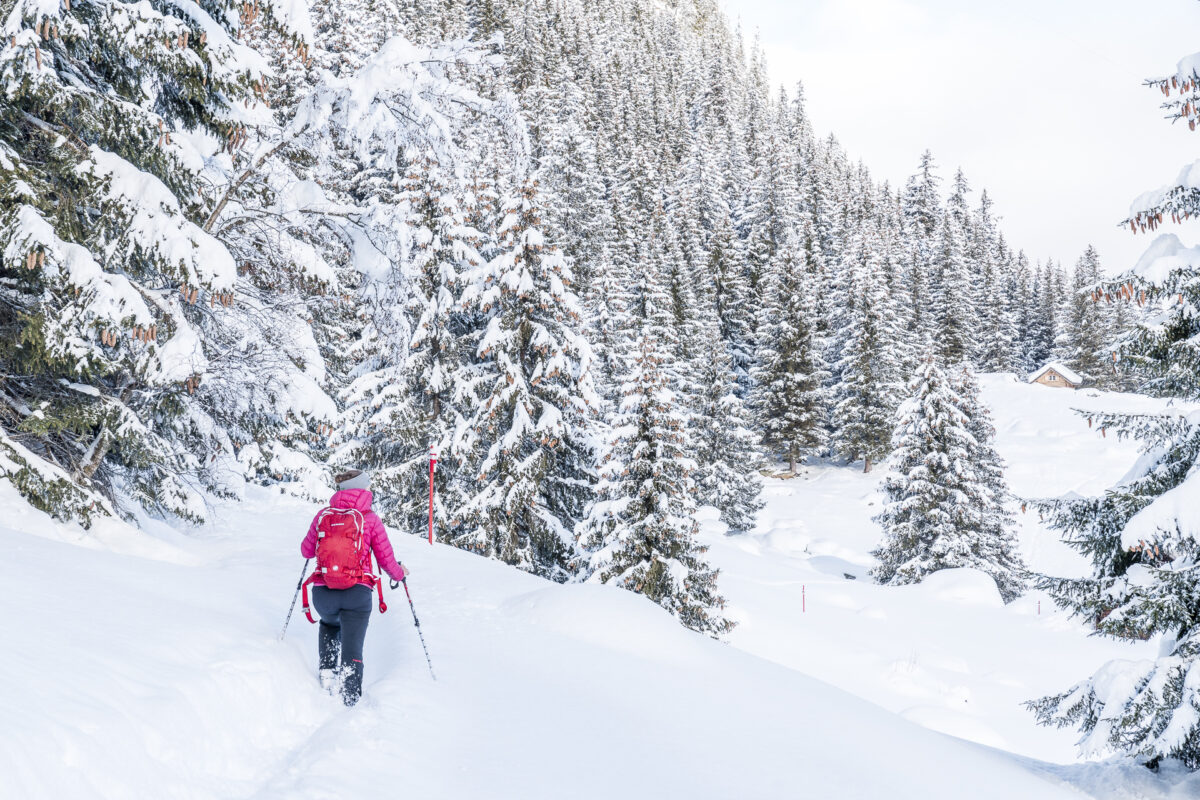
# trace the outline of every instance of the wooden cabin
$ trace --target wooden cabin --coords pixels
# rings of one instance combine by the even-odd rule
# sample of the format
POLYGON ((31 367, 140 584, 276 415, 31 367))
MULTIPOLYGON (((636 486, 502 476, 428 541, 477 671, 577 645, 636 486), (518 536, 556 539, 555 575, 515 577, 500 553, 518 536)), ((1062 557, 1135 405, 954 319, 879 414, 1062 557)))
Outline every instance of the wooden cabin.
POLYGON ((1077 389, 1083 384, 1083 378, 1071 369, 1058 362, 1052 362, 1047 364, 1030 376, 1029 383, 1035 383, 1054 388, 1062 388, 1077 389))

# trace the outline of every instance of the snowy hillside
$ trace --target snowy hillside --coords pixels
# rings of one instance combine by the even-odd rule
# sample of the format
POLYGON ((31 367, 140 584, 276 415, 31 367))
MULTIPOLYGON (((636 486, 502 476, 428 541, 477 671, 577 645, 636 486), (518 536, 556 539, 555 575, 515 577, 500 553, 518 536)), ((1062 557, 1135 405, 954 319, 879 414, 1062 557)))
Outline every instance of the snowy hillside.
MULTIPOLYGON (((1022 702, 1062 688, 1109 658, 1153 657, 1158 651, 1155 641, 1135 646, 1087 636, 1091 632, 1035 590, 1005 607, 988 577, 976 572, 939 573, 922 584, 908 587, 877 587, 866 574, 881 533, 871 519, 880 507, 879 476, 841 467, 821 466, 808 469, 797 479, 769 483, 768 504, 754 536, 722 537, 719 523, 706 526, 711 559, 723 567, 721 584, 740 623, 729 639, 734 645, 829 682, 929 728, 1019 754, 1068 763, 1074 759, 1075 732, 1032 726, 1022 702)), ((984 398, 995 416, 998 448, 1008 463, 1007 478, 1018 497, 1056 497, 1067 493, 1098 494, 1120 480, 1138 458, 1136 443, 1101 435, 1072 409, 1152 411, 1163 403, 1140 396, 1087 391, 1073 392, 1020 383, 1011 375, 990 375, 983 378, 984 398)), ((1023 554, 1032 569, 1059 575, 1084 574, 1087 564, 1039 522, 1033 510, 1019 517, 1023 554)))
MULTIPOLYGON (((1188 797, 1200 790, 1196 778, 1158 777, 1135 765, 1057 766, 1072 762, 1072 733, 1040 729, 1018 704, 1113 656, 1137 657, 1154 649, 1097 641, 1033 594, 1002 608, 994 588, 975 574, 949 574, 908 589, 873 586, 866 577, 877 477, 848 468, 818 467, 791 481, 771 481, 759 531, 727 538, 711 518, 704 531, 737 627, 726 645, 688 631, 647 599, 607 586, 556 585, 456 549, 404 537, 398 540, 439 680, 430 680, 402 594, 389 593, 390 612, 373 616, 366 654, 366 699, 347 710, 316 686, 314 632, 298 614, 283 644, 276 639, 301 562, 295 550, 313 507, 265 490, 220 510, 210 525, 186 536, 153 524, 145 534, 103 520, 91 533, 63 526, 25 505, 8 485, 3 488, 4 538, 9 544, 8 591, 37 613, 7 627, 0 696, 8 720, 0 730, 0 773, 13 797, 343 797, 387 789, 418 797, 962 798, 1188 797)), ((1143 398, 1058 392, 993 376, 984 384, 1017 491, 1090 491, 1119 478, 1135 455, 1130 445, 1100 438, 1068 410, 1073 405, 1151 403, 1143 398)), ((1066 563, 1046 532, 1027 519, 1023 547, 1035 568, 1066 563)))

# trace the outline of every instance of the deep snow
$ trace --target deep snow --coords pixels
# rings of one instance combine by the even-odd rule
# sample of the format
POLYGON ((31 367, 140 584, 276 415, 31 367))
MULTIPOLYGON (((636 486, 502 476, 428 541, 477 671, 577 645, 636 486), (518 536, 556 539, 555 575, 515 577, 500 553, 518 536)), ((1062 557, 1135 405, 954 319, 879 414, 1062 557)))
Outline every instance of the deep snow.
MULTIPOLYGON (((1074 683, 1112 656, 1137 657, 1155 649, 1097 640, 1035 593, 1004 608, 986 577, 966 571, 942 574, 918 587, 879 588, 865 575, 878 532, 868 518, 879 509, 876 474, 825 464, 795 479, 767 481, 768 505, 754 534, 726 538, 712 512, 703 530, 738 627, 725 645, 684 630, 648 600, 609 587, 554 585, 462 551, 413 539, 397 540, 439 679, 430 680, 402 592, 388 594, 389 613, 373 616, 366 651, 366 698, 349 711, 319 691, 314 676, 316 635, 297 610, 285 643, 276 639, 302 564, 297 547, 315 506, 263 489, 240 505, 219 506, 211 526, 183 535, 157 523, 139 533, 109 520, 87 532, 55 524, 0 484, 1 530, 8 552, 5 654, 0 671, 0 771, 5 797, 177 798, 407 796, 423 798, 779 798, 1176 798, 1200 796, 1200 781, 1174 772, 1157 777, 1129 763, 1074 764, 1073 732, 1038 728, 1019 702, 1074 683)), ((1133 444, 1099 437, 1070 407, 1157 409, 1156 400, 1025 386, 1009 376, 989 376, 984 383, 1015 492, 1039 496, 1099 491, 1121 478, 1137 456, 1133 444)), ((1079 571, 1083 565, 1029 514, 1022 517, 1023 552, 1036 569, 1079 571)))

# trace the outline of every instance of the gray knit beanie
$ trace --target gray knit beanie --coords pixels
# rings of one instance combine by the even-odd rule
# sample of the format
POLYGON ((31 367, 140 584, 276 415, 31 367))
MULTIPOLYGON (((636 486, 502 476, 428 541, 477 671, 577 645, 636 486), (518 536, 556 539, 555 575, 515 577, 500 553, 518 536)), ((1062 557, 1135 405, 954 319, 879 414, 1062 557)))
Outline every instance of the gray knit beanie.
POLYGON ((334 479, 336 486, 338 490, 364 489, 370 489, 370 475, 366 471, 352 469, 337 475, 334 479))

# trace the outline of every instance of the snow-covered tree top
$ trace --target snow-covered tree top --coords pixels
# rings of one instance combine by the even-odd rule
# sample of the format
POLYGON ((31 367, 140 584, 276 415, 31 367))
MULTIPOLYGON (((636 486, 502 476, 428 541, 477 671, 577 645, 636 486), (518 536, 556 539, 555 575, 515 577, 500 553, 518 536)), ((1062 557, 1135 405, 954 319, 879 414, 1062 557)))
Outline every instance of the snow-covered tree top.
POLYGON ((1200 247, 1186 247, 1175 233, 1159 235, 1142 255, 1133 269, 1133 274, 1149 283, 1161 284, 1175 271, 1200 263, 1200 247))
POLYGON ((1190 164, 1185 165, 1179 172, 1174 181, 1156 189, 1142 193, 1131 203, 1129 215, 1131 219, 1136 219, 1157 209, 1178 194, 1200 190, 1200 159, 1190 164))

